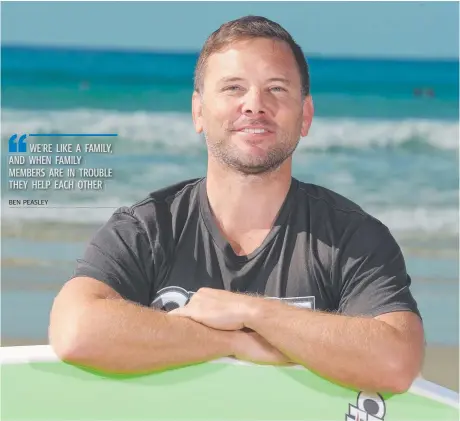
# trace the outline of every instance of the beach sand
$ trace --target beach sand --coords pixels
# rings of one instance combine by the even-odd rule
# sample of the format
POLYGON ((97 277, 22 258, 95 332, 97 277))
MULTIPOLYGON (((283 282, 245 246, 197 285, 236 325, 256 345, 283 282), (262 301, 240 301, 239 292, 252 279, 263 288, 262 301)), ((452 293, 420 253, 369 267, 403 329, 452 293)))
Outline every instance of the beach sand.
POLYGON ((428 380, 446 387, 452 390, 459 391, 459 347, 449 346, 428 345, 426 350, 425 361, 422 373, 423 377, 428 380))
MULTIPOLYGON (((459 347, 449 346, 428 345, 426 351, 424 366, 422 371, 422 375, 425 379, 433 382, 450 389, 459 392, 459 347)), ((41 345, 44 345, 48 343, 46 339, 39 341, 33 341, 22 339, 2 338, 1 346, 41 345)))

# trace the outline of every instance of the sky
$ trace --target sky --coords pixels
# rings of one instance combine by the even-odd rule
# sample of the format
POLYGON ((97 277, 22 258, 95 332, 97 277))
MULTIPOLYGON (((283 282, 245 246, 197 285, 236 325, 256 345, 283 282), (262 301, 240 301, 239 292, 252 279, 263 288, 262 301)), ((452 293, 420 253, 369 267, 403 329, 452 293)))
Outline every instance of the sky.
POLYGON ((418 57, 427 58, 459 58, 459 4, 454 2, 225 2, 1 2, 2 44, 16 44, 127 49, 140 49, 176 51, 199 51, 206 38, 224 22, 249 14, 262 15, 279 23, 287 29, 307 54, 319 54, 329 56, 418 57))

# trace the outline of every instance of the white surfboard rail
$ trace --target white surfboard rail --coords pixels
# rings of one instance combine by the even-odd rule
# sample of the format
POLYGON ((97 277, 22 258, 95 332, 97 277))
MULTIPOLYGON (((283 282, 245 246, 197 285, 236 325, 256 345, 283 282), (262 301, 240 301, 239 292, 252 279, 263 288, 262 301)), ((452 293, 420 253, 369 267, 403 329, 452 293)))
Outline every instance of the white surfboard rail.
MULTIPOLYGON (((24 364, 38 362, 58 362, 60 361, 50 345, 35 345, 31 346, 16 346, 0 347, 0 365, 9 364, 24 364)), ((459 397, 458 393, 442 386, 424 379, 419 376, 413 383, 409 390, 410 393, 436 401, 450 406, 459 409, 460 405, 459 397)), ((255 365, 251 363, 230 358, 223 358, 212 361, 214 363, 226 363, 242 365, 255 365)), ((291 366, 292 369, 305 369, 301 366, 291 366)))

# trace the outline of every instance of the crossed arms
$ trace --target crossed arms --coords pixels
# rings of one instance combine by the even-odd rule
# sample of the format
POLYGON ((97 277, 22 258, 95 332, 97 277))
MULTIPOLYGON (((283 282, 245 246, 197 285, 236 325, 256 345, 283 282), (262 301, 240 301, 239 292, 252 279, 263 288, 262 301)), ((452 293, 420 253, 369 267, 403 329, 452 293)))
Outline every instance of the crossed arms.
POLYGON ((141 306, 124 299, 108 285, 89 277, 78 277, 67 282, 55 300, 51 314, 49 332, 50 342, 58 356, 65 361, 111 372, 146 372, 201 362, 228 356, 258 363, 273 364, 300 364, 337 383, 369 391, 401 393, 408 389, 420 370, 423 358, 424 335, 421 320, 416 314, 408 311, 397 311, 374 317, 352 317, 296 308, 276 300, 272 300, 224 291, 203 288, 196 292, 187 306, 167 313, 141 306))
POLYGON ((390 234, 379 226, 365 227, 339 247, 328 280, 337 292, 337 313, 326 313, 293 307, 280 301, 223 291, 203 288, 197 291, 186 306, 168 313, 148 307, 148 297, 154 284, 155 258, 149 238, 142 224, 130 214, 120 211, 93 237, 74 278, 66 283, 54 301, 50 319, 49 340, 58 356, 65 361, 110 372, 143 373, 230 356, 260 364, 300 364, 324 377, 343 385, 371 392, 405 392, 420 372, 424 351, 424 338, 422 322, 416 311, 416 305, 409 291, 410 279, 407 275, 401 251, 390 234))

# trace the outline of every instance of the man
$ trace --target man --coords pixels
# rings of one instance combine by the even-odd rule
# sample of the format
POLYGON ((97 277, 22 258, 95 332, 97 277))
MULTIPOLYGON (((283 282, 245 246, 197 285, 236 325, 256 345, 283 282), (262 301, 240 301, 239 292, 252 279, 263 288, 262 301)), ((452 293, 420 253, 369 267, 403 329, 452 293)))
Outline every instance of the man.
POLYGON ((300 48, 283 28, 266 18, 249 16, 225 24, 208 38, 197 63, 192 104, 193 120, 197 133, 204 133, 209 153, 207 175, 204 179, 186 181, 155 192, 133 206, 120 208, 94 236, 70 281, 64 286, 53 304, 50 326, 50 342, 62 360, 117 372, 145 372, 229 356, 262 364, 300 364, 335 382, 364 390, 396 393, 406 391, 421 368, 424 342, 422 322, 411 292, 402 252, 385 226, 353 203, 329 190, 296 180, 291 176, 292 155, 300 139, 308 134, 313 115, 307 63, 300 48))

